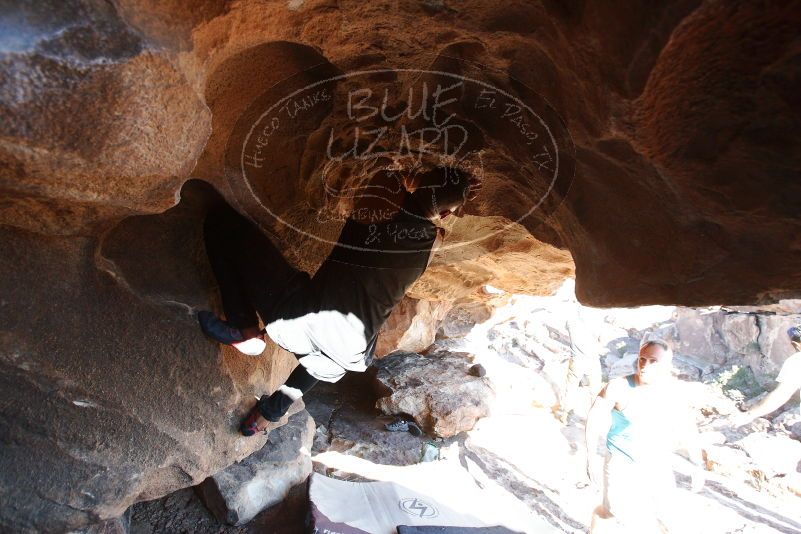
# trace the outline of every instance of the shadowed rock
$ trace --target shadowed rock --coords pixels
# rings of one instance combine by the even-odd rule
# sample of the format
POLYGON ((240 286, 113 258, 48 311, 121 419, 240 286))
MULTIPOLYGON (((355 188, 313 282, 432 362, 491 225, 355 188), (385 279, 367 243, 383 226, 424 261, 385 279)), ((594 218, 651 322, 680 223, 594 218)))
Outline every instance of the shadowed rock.
MULTIPOLYGON (((232 430, 253 396, 283 381, 294 360, 274 349, 256 361, 218 349, 200 336, 189 311, 210 301, 212 287, 199 241, 200 205, 192 209, 180 189, 191 175, 211 182, 232 205, 271 231, 292 264, 312 273, 330 250, 353 198, 328 194, 362 186, 372 169, 360 158, 332 162, 327 150, 371 145, 355 132, 376 128, 376 116, 358 122, 347 102, 355 89, 388 90, 390 115, 413 103, 406 97, 458 77, 473 80, 449 92, 457 99, 438 108, 469 138, 459 160, 483 171, 484 190, 462 220, 446 223, 449 249, 440 251, 408 296, 425 301, 485 300, 479 289, 487 283, 510 292, 548 294, 575 271, 579 299, 593 305, 678 304, 763 304, 799 296, 801 285, 801 113, 798 38, 801 12, 793 2, 739 3, 687 1, 614 6, 599 2, 460 2, 376 3, 115 1, 69 0, 8 3, 0 32, 0 325, 0 428, 3 441, 0 526, 12 530, 69 529, 118 516, 129 504, 193 484, 250 452, 257 441, 240 442, 232 430), (522 116, 475 107, 487 86, 532 108, 529 125, 546 125, 559 152, 560 172, 542 163, 543 145, 523 142, 522 116), (263 127, 248 137, 264 106, 314 85, 293 102, 293 125, 267 143, 263 127), (244 176, 236 156, 262 136, 262 171, 244 176), (379 70, 357 80, 352 73, 379 70)), ((375 147, 399 146, 397 129, 375 147)), ((420 117, 403 124, 420 127, 420 117)))

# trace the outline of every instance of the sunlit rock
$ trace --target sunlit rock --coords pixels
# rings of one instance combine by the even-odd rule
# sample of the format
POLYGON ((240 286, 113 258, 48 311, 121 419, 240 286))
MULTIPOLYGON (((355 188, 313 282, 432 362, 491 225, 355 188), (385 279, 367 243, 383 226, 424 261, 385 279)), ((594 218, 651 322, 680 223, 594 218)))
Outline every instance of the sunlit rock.
POLYGON ((472 428, 480 418, 488 415, 494 392, 488 378, 475 377, 469 373, 471 364, 467 354, 439 352, 425 356, 414 353, 396 352, 376 362, 378 381, 387 393, 375 403, 379 409, 388 414, 409 414, 426 431, 440 437, 450 437, 472 428))

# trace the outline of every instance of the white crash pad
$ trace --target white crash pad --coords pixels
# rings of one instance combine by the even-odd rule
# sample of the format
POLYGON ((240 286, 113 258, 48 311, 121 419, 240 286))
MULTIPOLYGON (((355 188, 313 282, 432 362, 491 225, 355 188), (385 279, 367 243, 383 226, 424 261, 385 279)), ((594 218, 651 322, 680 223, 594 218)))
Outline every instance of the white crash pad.
POLYGON ((398 526, 503 527, 491 532, 496 533, 531 532, 553 532, 552 527, 541 522, 540 518, 535 518, 500 501, 478 487, 474 479, 464 470, 447 462, 433 462, 403 467, 386 467, 380 481, 368 482, 352 482, 327 477, 317 473, 312 474, 309 487, 312 527, 311 532, 330 534, 396 534, 398 526))

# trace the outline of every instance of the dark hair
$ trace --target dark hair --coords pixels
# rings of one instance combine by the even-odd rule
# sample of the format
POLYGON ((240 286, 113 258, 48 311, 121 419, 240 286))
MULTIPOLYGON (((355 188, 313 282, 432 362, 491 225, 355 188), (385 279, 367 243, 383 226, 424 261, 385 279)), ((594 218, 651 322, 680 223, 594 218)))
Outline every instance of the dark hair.
POLYGON ((792 327, 787 330, 787 333, 791 341, 795 343, 801 343, 801 325, 797 325, 792 327))

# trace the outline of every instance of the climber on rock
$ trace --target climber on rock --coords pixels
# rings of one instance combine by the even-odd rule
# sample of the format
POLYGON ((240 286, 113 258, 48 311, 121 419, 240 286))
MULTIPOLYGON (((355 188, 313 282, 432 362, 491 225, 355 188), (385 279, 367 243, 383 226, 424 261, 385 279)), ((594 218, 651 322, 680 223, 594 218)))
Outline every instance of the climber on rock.
POLYGON ((672 462, 674 449, 685 448, 696 467, 692 475, 692 491, 699 491, 705 483, 703 454, 698 444, 698 432, 691 417, 676 395, 671 374, 672 351, 667 343, 659 339, 644 339, 639 351, 636 373, 611 380, 599 393, 587 417, 586 424, 587 472, 594 484, 602 481, 603 502, 593 513, 590 533, 619 532, 621 527, 634 532, 686 532, 685 525, 677 526, 677 513, 672 508, 676 489, 672 462), (606 436, 606 459, 597 453, 598 440, 606 436), (623 524, 612 525, 613 520, 623 524))
POLYGON ((778 386, 757 404, 745 412, 737 415, 733 421, 733 427, 739 427, 744 426, 757 418, 765 416, 777 410, 790 400, 793 394, 801 388, 801 325, 788 328, 787 333, 791 345, 795 352, 785 360, 776 379, 778 386))
POLYGON ((398 179, 386 171, 377 172, 361 193, 332 250, 313 277, 290 266, 268 238, 253 224, 226 205, 210 211, 204 224, 205 243, 222 298, 225 321, 208 311, 198 312, 198 319, 203 332, 215 341, 233 346, 245 354, 258 355, 266 348, 264 333, 284 349, 295 354, 299 363, 285 383, 270 395, 263 395, 240 425, 240 432, 247 437, 268 429, 268 422, 278 422, 294 401, 310 390, 318 381, 336 382, 348 371, 364 371, 371 361, 379 330, 406 291, 425 271, 442 234, 434 223, 452 214, 459 216, 464 204, 478 194, 482 182, 465 171, 454 167, 439 166, 430 170, 398 179), (259 328, 259 316, 265 327, 259 328))

